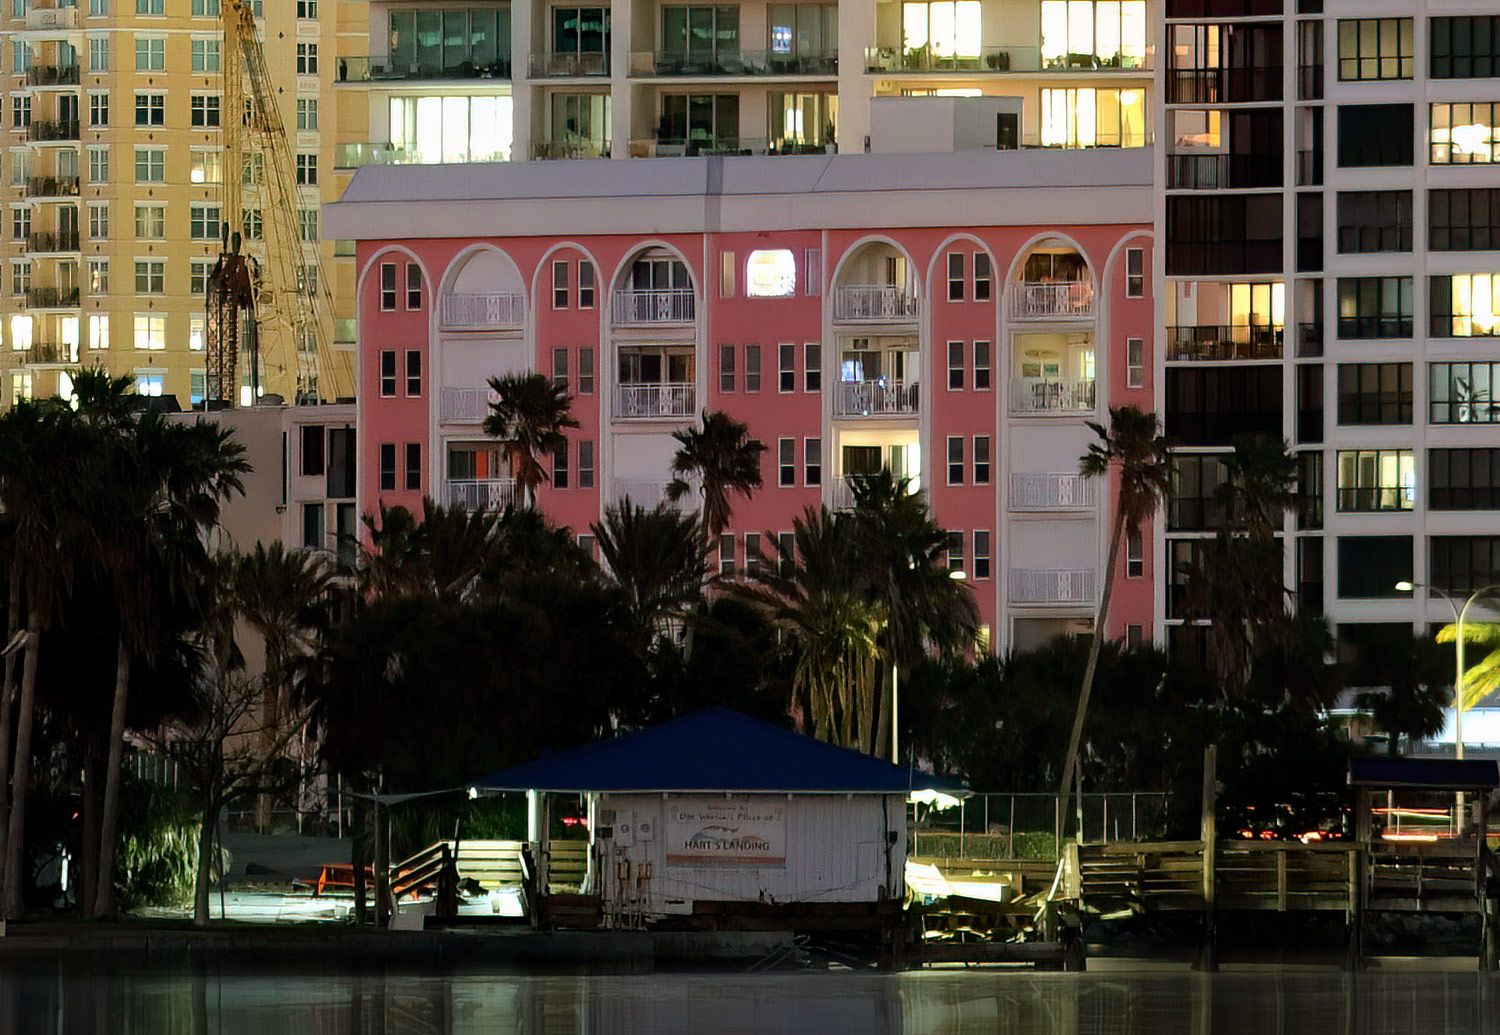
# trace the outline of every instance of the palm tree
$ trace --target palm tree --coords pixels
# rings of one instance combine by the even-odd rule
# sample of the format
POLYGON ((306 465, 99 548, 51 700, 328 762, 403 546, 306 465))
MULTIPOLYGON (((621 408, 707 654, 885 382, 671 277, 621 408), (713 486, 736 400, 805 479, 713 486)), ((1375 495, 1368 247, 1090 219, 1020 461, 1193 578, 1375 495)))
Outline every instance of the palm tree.
POLYGON ((948 659, 971 650, 978 632, 979 615, 973 592, 951 577, 944 560, 949 535, 932 520, 923 493, 911 491, 910 479, 894 476, 888 468, 875 475, 855 477, 851 482, 855 505, 849 525, 852 537, 851 570, 864 596, 878 605, 886 620, 881 634, 883 663, 874 751, 882 755, 890 742, 888 724, 898 721, 892 705, 897 682, 933 651, 948 659))
POLYGON ((499 440, 509 453, 513 474, 524 495, 528 506, 535 506, 537 487, 549 477, 539 457, 555 453, 568 447, 563 429, 580 427, 579 422, 569 414, 571 401, 565 389, 540 373, 489 377, 488 385, 498 398, 489 403, 490 414, 484 420, 483 428, 486 434, 499 440))
MULTIPOLYGON (((265 661, 261 740, 263 751, 269 756, 282 732, 282 717, 290 696, 298 660, 311 655, 327 625, 327 603, 334 579, 320 555, 300 550, 287 551, 278 540, 267 547, 260 543, 236 565, 235 590, 239 610, 244 619, 263 638, 265 661)), ((269 828, 270 795, 261 794, 257 802, 257 825, 263 832, 269 828)))
POLYGON ((754 490, 761 487, 760 456, 767 448, 763 443, 749 436, 747 424, 737 421, 722 411, 703 411, 700 426, 674 432, 673 437, 681 444, 671 463, 674 478, 668 487, 668 498, 676 502, 692 490, 688 478, 697 478, 702 501, 702 522, 708 545, 712 546, 728 527, 732 516, 731 494, 736 492, 748 499, 754 490))
POLYGON ((591 526, 610 579, 623 595, 632 626, 632 638, 641 646, 643 655, 675 624, 685 621, 702 597, 703 581, 708 572, 704 548, 694 520, 664 502, 649 511, 627 499, 621 503, 607 507, 602 521, 591 526))
POLYGON ((21 400, 0 418, 0 502, 7 519, 13 599, 24 599, 25 625, 10 788, 12 795, 5 840, 3 911, 8 918, 24 913, 24 838, 27 796, 31 781, 31 745, 35 711, 38 654, 41 636, 51 624, 60 598, 69 591, 79 554, 88 554, 95 530, 82 513, 81 498, 97 472, 98 458, 85 447, 76 415, 60 398, 40 401, 21 400))
POLYGON ((1117 496, 1101 596, 1061 776, 1064 816, 1072 784, 1087 708, 1106 628, 1121 544, 1127 531, 1135 532, 1170 494, 1172 469, 1167 440, 1162 436, 1157 416, 1132 405, 1110 409, 1110 427, 1088 422, 1098 438, 1080 460, 1080 474, 1093 479, 1116 471, 1117 496))
MULTIPOLYGON (((212 422, 172 423, 153 410, 131 419, 106 409, 98 426, 114 432, 99 448, 115 458, 111 479, 91 494, 99 504, 94 516, 100 525, 99 567, 109 575, 119 624, 116 671, 102 809, 98 886, 94 901, 94 916, 107 917, 115 915, 114 869, 125 724, 132 661, 135 657, 156 658, 165 645, 160 619, 174 601, 199 600, 213 565, 203 537, 218 521, 222 502, 243 489, 241 477, 251 469, 231 431, 212 422)), ((86 423, 93 414, 79 406, 86 423)))
POLYGON ((767 610, 771 619, 787 632, 797 649, 790 712, 802 714, 804 726, 815 737, 866 752, 874 750, 876 734, 876 682, 883 653, 880 637, 888 617, 880 606, 859 588, 850 574, 855 544, 851 517, 819 507, 794 520, 791 544, 776 540, 777 563, 761 565, 734 587, 767 610))

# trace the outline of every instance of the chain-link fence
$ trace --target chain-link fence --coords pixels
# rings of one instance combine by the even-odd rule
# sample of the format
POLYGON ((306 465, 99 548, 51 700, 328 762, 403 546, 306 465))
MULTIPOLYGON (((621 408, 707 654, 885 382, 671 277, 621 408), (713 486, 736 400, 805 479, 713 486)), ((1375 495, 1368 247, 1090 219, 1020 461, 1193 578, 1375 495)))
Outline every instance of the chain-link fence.
MULTIPOLYGON (((1065 804, 1060 794, 1038 793, 984 793, 971 795, 954 808, 942 809, 926 805, 910 805, 912 840, 909 853, 914 856, 973 859, 1056 859, 1058 843, 1077 834, 1079 801, 1076 795, 1065 804)), ((1166 830, 1169 800, 1168 792, 1109 792, 1082 795, 1082 841, 1093 844, 1161 838, 1166 830)))

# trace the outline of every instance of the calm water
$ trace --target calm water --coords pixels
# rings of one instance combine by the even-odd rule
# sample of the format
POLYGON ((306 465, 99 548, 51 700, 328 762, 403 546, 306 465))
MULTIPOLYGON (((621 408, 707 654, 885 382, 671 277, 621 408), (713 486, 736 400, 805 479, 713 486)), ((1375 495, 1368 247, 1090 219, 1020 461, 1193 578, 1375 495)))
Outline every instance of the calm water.
POLYGON ((1500 1030, 1499 978, 1449 968, 1383 969, 1352 976, 1333 969, 1273 968, 1205 976, 1174 968, 1096 970, 1080 975, 958 970, 906 974, 830 973, 603 976, 450 975, 316 976, 306 974, 145 972, 126 975, 40 961, 0 976, 0 1032, 46 1035, 459 1035, 463 1033, 707 1033, 814 1032, 818 1035, 908 1033, 1256 1033, 1307 1032, 1322 1035, 1401 1033, 1493 1033, 1500 1030))

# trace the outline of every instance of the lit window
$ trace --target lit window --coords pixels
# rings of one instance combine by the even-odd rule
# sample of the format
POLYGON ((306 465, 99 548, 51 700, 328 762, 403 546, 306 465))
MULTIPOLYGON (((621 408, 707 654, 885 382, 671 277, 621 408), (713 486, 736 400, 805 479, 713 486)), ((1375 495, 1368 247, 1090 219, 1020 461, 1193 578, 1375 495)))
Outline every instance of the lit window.
POLYGON ((134 347, 138 350, 160 351, 166 348, 166 316, 158 314, 135 314, 134 319, 134 347))
POLYGON ((1415 485, 1414 455, 1412 450, 1354 450, 1337 452, 1337 509, 1341 512, 1399 511, 1412 509, 1414 505, 1415 485))
POLYGON ((786 249, 752 251, 747 258, 746 271, 746 296, 751 297, 788 297, 796 293, 796 269, 793 253, 786 249))

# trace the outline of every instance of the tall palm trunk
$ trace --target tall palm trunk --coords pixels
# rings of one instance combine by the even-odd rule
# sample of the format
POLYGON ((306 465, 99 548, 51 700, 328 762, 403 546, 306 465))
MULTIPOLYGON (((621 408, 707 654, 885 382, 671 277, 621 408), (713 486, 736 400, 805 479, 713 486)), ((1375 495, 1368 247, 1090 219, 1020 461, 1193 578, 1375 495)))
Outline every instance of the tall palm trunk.
POLYGON ((114 874, 117 839, 126 713, 131 665, 131 655, 122 631, 117 643, 117 665, 110 727, 100 830, 99 859, 93 914, 94 918, 112 918, 116 912, 116 903, 114 874))
POLYGON ((1071 731, 1058 793, 1063 797, 1063 816, 1067 817, 1068 797, 1074 786, 1073 774, 1076 768, 1083 727, 1099 657, 1106 634, 1107 617, 1113 592, 1118 555, 1123 538, 1125 519, 1124 513, 1117 509, 1112 530, 1104 583, 1097 620, 1092 634, 1090 648, 1071 731))
POLYGON ((210 762, 208 778, 202 796, 202 816, 199 835, 199 850, 194 892, 193 926, 205 927, 210 919, 212 871, 215 860, 214 844, 220 807, 221 753, 219 757, 210 762))
POLYGON ((892 714, 892 698, 896 676, 896 662, 893 658, 880 666, 880 678, 879 699, 876 711, 874 741, 871 753, 875 758, 887 758, 890 739, 890 724, 896 721, 897 717, 892 714))
MULTIPOLYGON (((16 694, 17 650, 5 654, 4 663, 3 691, 0 691, 0 860, 4 860, 9 803, 9 795, 5 777, 10 771, 10 758, 12 711, 16 694)), ((12 566, 9 589, 6 645, 13 643, 21 627, 21 578, 19 568, 12 566)))
POLYGON ((40 636, 41 613, 34 604, 28 614, 27 633, 18 709, 15 756, 12 780, 12 803, 8 820, 3 887, 0 891, 5 917, 12 918, 23 916, 25 906, 24 895, 26 883, 23 872, 25 860, 24 835, 27 792, 31 778, 31 746, 35 705, 36 674, 40 636))

